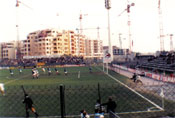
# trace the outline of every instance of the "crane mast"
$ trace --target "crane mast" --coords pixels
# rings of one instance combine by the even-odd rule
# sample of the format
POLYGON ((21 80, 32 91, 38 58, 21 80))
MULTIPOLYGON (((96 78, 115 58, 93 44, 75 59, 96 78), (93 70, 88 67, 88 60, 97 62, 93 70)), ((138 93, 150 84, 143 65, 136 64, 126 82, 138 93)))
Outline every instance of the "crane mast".
POLYGON ((126 12, 124 11, 127 11, 128 19, 127 26, 128 24, 128 42, 129 40, 128 45, 129 45, 128 48, 129 46, 129 51, 132 52, 133 48, 132 50, 133 46, 132 43, 133 45, 133 41, 131 37, 132 36, 131 33, 131 26, 130 13, 130 8, 133 6, 135 6, 135 3, 132 3, 130 4, 129 0, 127 0, 127 6, 118 16, 118 17, 122 15, 124 13, 126 12))
POLYGON ((160 37, 159 35, 160 41, 160 51, 164 51, 164 36, 163 27, 163 23, 162 19, 163 21, 162 13, 161 4, 161 0, 158 0, 158 6, 159 20, 159 29, 160 37))
POLYGON ((87 16, 89 14, 84 14, 80 13, 79 19, 80 23, 80 32, 78 33, 82 34, 83 33, 82 28, 83 30, 82 22, 83 16, 87 16))
POLYGON ((170 36, 170 51, 171 51, 175 50, 173 48, 173 34, 168 35, 170 36))
POLYGON ((16 30, 17 34, 16 47, 15 45, 16 49, 16 57, 17 59, 21 58, 20 44, 19 37, 20 39, 19 34, 19 2, 20 1, 16 0, 16 9, 17 7, 16 12, 16 30))
POLYGON ((119 33, 119 37, 120 49, 122 49, 122 44, 121 35, 123 34, 119 33))

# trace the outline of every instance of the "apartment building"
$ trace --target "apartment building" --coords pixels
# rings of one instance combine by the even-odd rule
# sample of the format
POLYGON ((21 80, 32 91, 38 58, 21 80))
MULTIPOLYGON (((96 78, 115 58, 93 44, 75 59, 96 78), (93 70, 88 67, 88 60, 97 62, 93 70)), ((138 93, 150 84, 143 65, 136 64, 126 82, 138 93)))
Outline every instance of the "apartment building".
POLYGON ((100 40, 94 40, 86 39, 86 37, 87 36, 78 34, 71 30, 66 30, 50 29, 46 29, 44 30, 40 30, 32 32, 27 35, 27 39, 17 43, 18 42, 13 41, 13 42, 4 43, 0 44, 0 59, 5 59, 3 58, 12 59, 16 59, 18 55, 17 48, 17 44, 20 44, 18 49, 20 49, 20 54, 23 58, 27 58, 54 57, 58 57, 63 55, 82 56, 88 58, 92 58, 96 57, 98 58, 102 58, 103 54, 102 41, 100 40))
POLYGON ((16 52, 17 54, 16 46, 16 42, 14 41, 10 41, 12 42, 5 42, 0 44, 0 59, 16 59, 16 52))
POLYGON ((84 56, 85 52, 84 45, 85 36, 79 35, 74 33, 74 31, 67 30, 69 31, 63 30, 62 31, 55 29, 44 29, 46 30, 36 31, 28 34, 27 39, 23 41, 24 46, 23 47, 22 52, 24 56, 24 57, 35 56, 43 56, 41 57, 50 56, 58 56, 58 57, 62 55, 74 55, 78 56, 79 55, 84 56))
POLYGON ((103 56, 103 46, 102 42, 103 44, 102 40, 94 40, 86 39, 85 42, 85 51, 86 55, 85 53, 86 56, 84 57, 89 58, 102 58, 103 56))

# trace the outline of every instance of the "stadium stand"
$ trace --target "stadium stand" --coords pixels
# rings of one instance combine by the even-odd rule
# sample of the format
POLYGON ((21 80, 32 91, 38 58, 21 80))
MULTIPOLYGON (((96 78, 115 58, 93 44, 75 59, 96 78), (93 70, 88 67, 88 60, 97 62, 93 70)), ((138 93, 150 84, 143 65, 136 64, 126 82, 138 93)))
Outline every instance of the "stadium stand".
POLYGON ((26 67, 30 67, 35 66, 38 64, 36 63, 41 63, 41 62, 45 64, 45 66, 56 65, 61 65, 70 64, 68 65, 74 64, 78 65, 79 64, 84 64, 85 62, 84 63, 84 58, 80 56, 81 57, 73 56, 60 56, 62 57, 52 58, 43 58, 27 59, 14 59, 8 60, 10 59, 5 59, 1 60, 0 65, 2 67, 12 67, 10 66, 16 67, 21 66, 26 67))

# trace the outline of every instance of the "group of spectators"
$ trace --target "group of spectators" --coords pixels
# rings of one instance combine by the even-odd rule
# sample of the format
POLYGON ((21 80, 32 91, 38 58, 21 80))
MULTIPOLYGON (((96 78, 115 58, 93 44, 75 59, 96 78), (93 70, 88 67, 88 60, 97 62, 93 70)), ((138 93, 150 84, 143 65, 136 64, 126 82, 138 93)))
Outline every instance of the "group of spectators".
MULTIPOLYGON (((98 99, 95 105, 95 111, 94 118, 104 118, 105 113, 108 113, 109 114, 109 118, 116 118, 116 115, 115 110, 117 106, 116 102, 112 99, 112 96, 109 96, 108 101, 106 103, 102 103, 101 105, 101 101, 98 99), (107 108, 107 109, 106 111, 104 106, 108 107, 107 108)), ((81 109, 81 115, 80 113, 81 118, 90 118, 87 112, 85 112, 87 111, 83 109, 82 111, 81 109)))
POLYGON ((0 61, 0 66, 2 67, 17 66, 25 66, 23 67, 32 66, 36 66, 38 62, 39 63, 40 62, 45 64, 46 65, 53 65, 58 64, 56 65, 72 64, 84 64, 85 62, 84 63, 84 58, 81 56, 77 57, 79 56, 60 56, 62 57, 52 58, 37 58, 33 59, 35 58, 29 59, 4 59, 0 61))

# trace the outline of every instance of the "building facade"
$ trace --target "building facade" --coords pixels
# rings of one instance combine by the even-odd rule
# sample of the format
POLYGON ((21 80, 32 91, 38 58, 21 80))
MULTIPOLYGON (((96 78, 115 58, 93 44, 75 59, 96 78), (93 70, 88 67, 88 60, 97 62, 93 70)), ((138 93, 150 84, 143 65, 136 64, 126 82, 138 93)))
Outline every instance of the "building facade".
POLYGON ((27 39, 24 40, 19 42, 18 40, 18 43, 14 41, 7 43, 2 43, 0 46, 0 59, 17 59, 19 56, 19 52, 23 59, 24 58, 29 58, 54 57, 59 57, 63 55, 82 56, 86 58, 102 58, 103 56, 103 51, 102 40, 93 40, 87 39, 85 35, 82 35, 78 34, 71 30, 66 30, 50 29, 46 29, 44 30, 40 30, 32 32, 27 35, 27 39), (17 50, 21 49, 20 50, 20 51, 17 50), (19 45, 16 44, 21 44, 19 45))
POLYGON ((16 42, 14 41, 10 41, 12 42, 5 42, 0 44, 0 60, 5 59, 16 59, 16 42))
POLYGON ((85 52, 85 45, 84 40, 85 42, 85 36, 76 34, 72 31, 68 30, 69 31, 64 30, 60 31, 55 29, 48 29, 44 30, 38 31, 33 32, 28 35, 26 40, 23 41, 23 50, 22 50, 24 57, 31 56, 58 56, 58 57, 62 55, 84 56, 85 52))
POLYGON ((102 40, 94 40, 86 39, 85 42, 85 51, 86 55, 85 53, 86 56, 84 57, 89 58, 102 58, 103 56, 103 46, 102 42, 103 44, 102 40))

